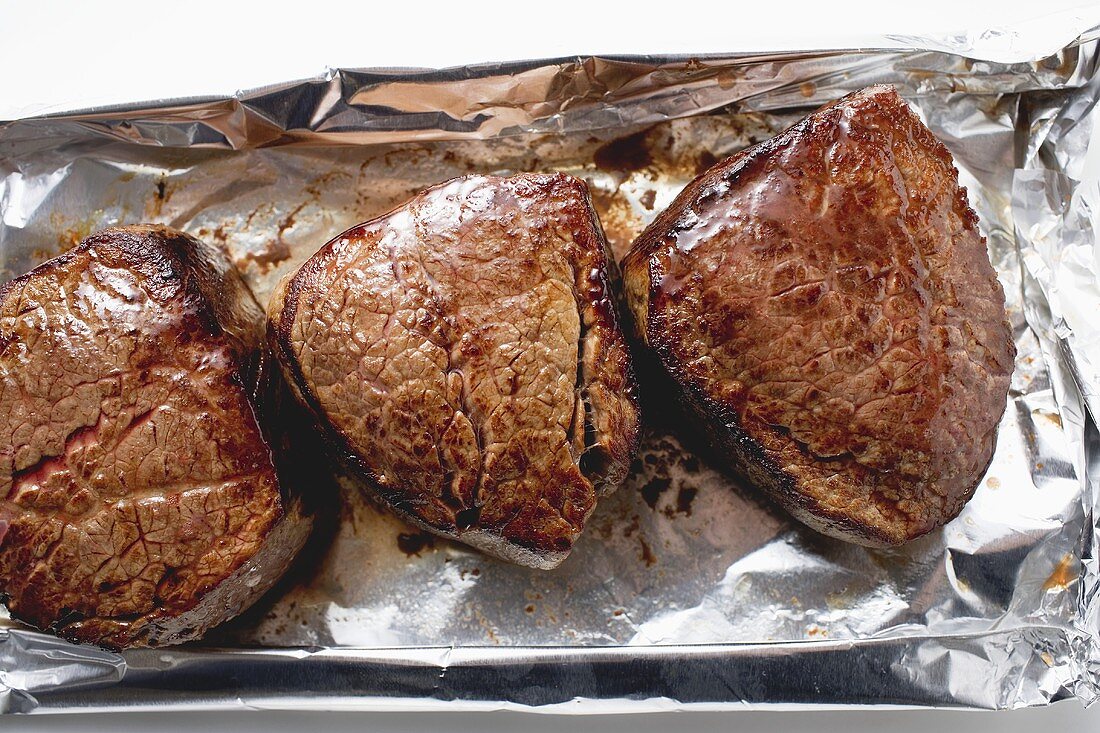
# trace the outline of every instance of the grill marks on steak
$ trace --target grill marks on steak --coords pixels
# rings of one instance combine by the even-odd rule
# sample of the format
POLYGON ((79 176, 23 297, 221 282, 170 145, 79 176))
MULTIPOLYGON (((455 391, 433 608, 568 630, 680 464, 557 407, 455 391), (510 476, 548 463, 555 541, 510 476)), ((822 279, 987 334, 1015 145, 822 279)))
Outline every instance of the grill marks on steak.
POLYGON ((178 232, 156 227, 127 227, 94 234, 73 250, 0 288, 0 529, 0 587, 14 616, 73 640, 114 647, 169 644, 187 640, 242 610, 282 574, 310 528, 296 503, 283 499, 268 446, 257 422, 256 398, 266 393, 261 310, 222 253, 178 232))
POLYGON ((920 535, 956 516, 973 492, 993 454, 996 426, 1003 412, 1015 352, 1004 310, 1004 297, 949 153, 891 88, 879 86, 860 91, 813 114, 784 133, 716 165, 690 185, 638 239, 623 264, 628 299, 642 336, 700 413, 717 428, 735 463, 801 520, 829 534, 867 545, 899 544, 920 535))
POLYGON ((637 416, 628 352, 619 329, 608 284, 606 246, 583 183, 565 175, 521 175, 510 178, 470 176, 429 189, 393 212, 350 230, 328 244, 280 286, 272 302, 270 334, 288 375, 343 455, 398 512, 421 526, 522 564, 552 568, 567 555, 601 492, 624 479, 636 444, 637 416))

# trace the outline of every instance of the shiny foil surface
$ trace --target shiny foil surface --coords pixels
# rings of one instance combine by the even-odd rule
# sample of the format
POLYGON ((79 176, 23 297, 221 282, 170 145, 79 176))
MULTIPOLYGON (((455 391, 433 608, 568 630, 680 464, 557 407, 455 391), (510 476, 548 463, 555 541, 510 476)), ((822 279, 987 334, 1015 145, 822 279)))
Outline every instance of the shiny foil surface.
POLYGON ((0 281, 9 279, 108 225, 159 221, 225 246, 263 304, 279 278, 344 229, 386 211, 425 186, 470 172, 565 171, 586 179, 616 257, 689 180, 717 160, 776 133, 825 102, 874 82, 894 83, 954 154, 1005 289, 1018 355, 995 457, 975 496, 955 522, 898 550, 867 549, 824 538, 794 522, 755 490, 724 474, 676 406, 642 390, 647 431, 628 482, 599 506, 569 560, 549 573, 513 566, 419 532, 381 509, 319 455, 303 470, 302 489, 319 508, 318 530, 292 572, 255 607, 193 646, 116 653, 70 643, 0 620, 0 712, 239 708, 410 709, 534 709, 558 712, 599 712, 764 706, 798 707, 872 705, 1004 708, 1100 698, 1100 526, 1100 440, 1093 419, 1100 407, 1100 185, 1080 183, 1100 95, 1100 32, 1090 30, 1051 56, 1038 41, 1031 61, 987 61, 965 39, 909 39, 916 50, 730 55, 699 58, 575 58, 426 71, 334 71, 321 78, 225 97, 103 109, 0 123, 0 281))

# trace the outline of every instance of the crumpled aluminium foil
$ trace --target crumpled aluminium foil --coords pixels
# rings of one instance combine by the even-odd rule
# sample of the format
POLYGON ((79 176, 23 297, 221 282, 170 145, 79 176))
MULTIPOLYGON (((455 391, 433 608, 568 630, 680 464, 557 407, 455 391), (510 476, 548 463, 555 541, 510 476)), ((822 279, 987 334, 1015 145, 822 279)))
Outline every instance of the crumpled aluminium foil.
POLYGON ((1100 437, 1092 420, 1100 406, 1100 255, 1100 186, 1079 183, 1100 96, 1100 34, 1093 32, 1034 62, 1005 64, 969 57, 960 42, 928 41, 936 50, 762 54, 695 59, 586 57, 425 72, 347 71, 228 98, 100 110, 0 124, 0 280, 16 275, 106 225, 144 221, 163 222, 225 245, 263 303, 277 280, 335 234, 391 207, 424 186, 472 171, 563 170, 585 178, 617 256, 692 177, 717 159, 776 133, 814 107, 872 82, 894 83, 954 153, 1006 291, 1019 354, 996 456, 973 501, 944 529, 898 550, 868 550, 817 536, 714 467, 674 409, 650 398, 647 435, 629 482, 599 506, 574 554, 555 572, 520 569, 420 533, 377 508, 344 479, 319 465, 311 492, 330 508, 297 568, 255 608, 193 646, 117 654, 71 644, 0 620, 0 710, 7 712, 238 707, 359 709, 518 708, 573 712, 663 710, 692 707, 881 705, 1004 708, 1100 698, 1100 437))

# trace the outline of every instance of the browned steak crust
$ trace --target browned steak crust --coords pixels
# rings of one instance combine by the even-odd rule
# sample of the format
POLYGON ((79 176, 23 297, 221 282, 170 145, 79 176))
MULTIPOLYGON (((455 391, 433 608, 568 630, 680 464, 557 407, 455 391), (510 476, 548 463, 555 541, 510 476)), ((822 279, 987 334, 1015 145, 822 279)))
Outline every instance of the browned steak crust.
POLYGON ((622 264, 627 297, 641 336, 713 431, 734 464, 806 524, 835 537, 871 546, 895 545, 919 536, 955 517, 972 494, 993 455, 997 425, 1004 409, 1015 351, 1004 309, 1004 296, 949 153, 891 87, 875 85, 821 109, 782 134, 719 163, 695 180, 636 241, 622 264))
POLYGON ((106 230, 0 288, 0 587, 13 616, 71 640, 115 647, 168 645, 199 637, 208 628, 242 611, 279 577, 303 542, 310 526, 298 503, 282 495, 268 444, 257 420, 258 400, 266 399, 268 386, 262 311, 222 252, 178 232, 150 226, 106 230))
POLYGON ((269 333, 284 371, 341 455, 385 501, 414 523, 515 562, 547 569, 559 564, 569 552, 601 493, 625 478, 636 444, 638 419, 629 354, 618 325, 608 281, 606 244, 582 181, 558 174, 460 178, 424 191, 393 212, 349 230, 329 243, 279 286, 270 307, 269 333))

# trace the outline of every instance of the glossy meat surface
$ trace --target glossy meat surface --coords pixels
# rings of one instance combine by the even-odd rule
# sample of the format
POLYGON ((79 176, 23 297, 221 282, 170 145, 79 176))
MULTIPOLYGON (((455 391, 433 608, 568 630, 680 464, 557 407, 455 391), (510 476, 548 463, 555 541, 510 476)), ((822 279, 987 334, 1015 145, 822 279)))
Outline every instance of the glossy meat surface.
POLYGON ((954 517, 973 493, 993 454, 997 424, 1004 410, 1014 353, 1000 285, 949 154, 891 87, 868 88, 820 110, 782 134, 718 164, 694 181, 635 243, 623 264, 627 295, 641 335, 699 413, 714 427, 733 464, 772 494, 799 519, 828 534, 866 545, 896 545, 925 533, 954 517))
POLYGON ((157 227, 127 227, 94 234, 71 251, 0 287, 0 588, 14 617, 72 640, 114 647, 165 645, 185 641, 241 611, 278 578, 304 540, 310 526, 294 502, 285 501, 257 415, 267 389, 262 312, 222 252, 180 233, 157 227))
POLYGON ((609 290, 605 241, 583 183, 566 175, 526 175, 505 178, 470 175, 427 190, 392 212, 342 234, 282 283, 272 301, 270 334, 283 367, 341 455, 401 515, 426 528, 519 563, 548 569, 566 557, 601 493, 624 479, 635 447, 638 421, 630 363, 609 290))

